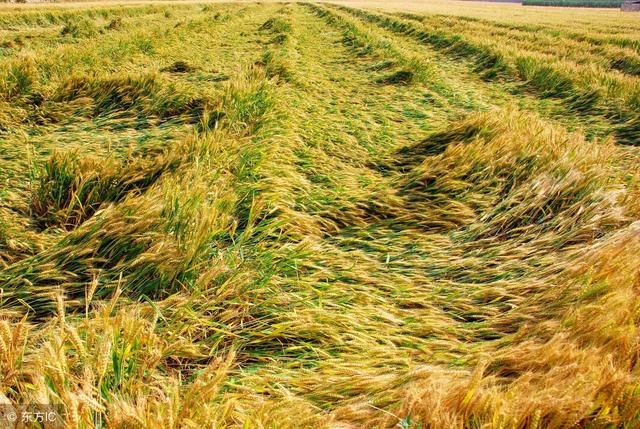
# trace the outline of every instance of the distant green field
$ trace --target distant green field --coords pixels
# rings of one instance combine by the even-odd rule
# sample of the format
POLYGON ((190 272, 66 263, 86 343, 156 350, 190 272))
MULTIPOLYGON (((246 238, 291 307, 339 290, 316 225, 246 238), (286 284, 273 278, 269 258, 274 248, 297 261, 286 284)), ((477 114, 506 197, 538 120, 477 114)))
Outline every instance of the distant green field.
POLYGON ((583 7, 606 8, 620 8, 623 2, 622 0, 523 0, 522 4, 526 6, 548 6, 571 7, 583 7))

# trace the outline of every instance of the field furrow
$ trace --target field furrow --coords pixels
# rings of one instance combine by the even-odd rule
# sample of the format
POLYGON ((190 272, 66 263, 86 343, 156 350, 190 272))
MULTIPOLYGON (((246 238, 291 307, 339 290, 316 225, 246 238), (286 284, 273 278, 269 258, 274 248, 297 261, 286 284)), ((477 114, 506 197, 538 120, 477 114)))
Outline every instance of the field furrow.
MULTIPOLYGON (((428 45, 383 28, 375 30, 380 44, 387 46, 402 47, 405 58, 410 58, 411 64, 419 64, 426 72, 423 81, 428 84, 434 96, 452 106, 450 120, 463 116, 471 111, 486 110, 498 107, 517 107, 524 110, 532 110, 553 121, 557 122, 570 129, 583 131, 589 138, 605 136, 611 132, 612 124, 600 117, 573 114, 561 101, 553 98, 541 98, 522 89, 522 83, 487 79, 474 63, 458 57, 454 58, 428 45)), ((348 13, 335 10, 335 14, 345 21, 353 23, 354 18, 350 18, 348 13)))
POLYGON ((550 63, 538 54, 529 54, 525 51, 514 51, 510 45, 488 44, 481 38, 454 33, 447 28, 434 26, 427 23, 419 24, 400 18, 342 7, 343 9, 369 22, 429 45, 444 52, 452 58, 470 61, 475 65, 474 70, 487 80, 506 78, 524 84, 525 88, 541 98, 555 98, 561 100, 571 114, 602 117, 609 121, 611 130, 621 144, 635 144, 637 140, 637 129, 640 118, 638 114, 638 99, 640 88, 635 78, 619 76, 608 77, 590 70, 582 74, 576 68, 575 64, 550 63))
MULTIPOLYGON (((610 44, 606 45, 587 36, 555 29, 541 27, 511 26, 490 21, 438 15, 426 16, 411 14, 398 14, 397 16, 409 19, 438 28, 444 28, 455 33, 465 33, 486 34, 499 43, 509 43, 515 51, 540 53, 546 56, 550 61, 554 61, 559 54, 567 60, 583 66, 597 64, 601 71, 617 70, 625 74, 636 75, 640 72, 638 68, 639 61, 638 53, 631 47, 626 47, 624 41, 618 49, 613 48, 610 44), (557 51, 560 44, 563 51, 557 51)), ((633 45, 627 41, 626 45, 633 45)))

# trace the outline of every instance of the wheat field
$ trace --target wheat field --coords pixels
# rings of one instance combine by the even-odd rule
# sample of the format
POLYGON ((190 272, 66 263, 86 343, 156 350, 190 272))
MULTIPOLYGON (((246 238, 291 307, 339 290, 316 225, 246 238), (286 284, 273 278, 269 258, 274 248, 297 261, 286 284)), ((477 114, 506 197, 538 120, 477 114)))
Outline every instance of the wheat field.
POLYGON ((640 23, 636 15, 610 10, 547 9, 505 5, 435 1, 427 4, 344 1, 339 4, 303 3, 5 5, 0 8, 0 405, 58 404, 67 428, 587 428, 640 428, 640 23))

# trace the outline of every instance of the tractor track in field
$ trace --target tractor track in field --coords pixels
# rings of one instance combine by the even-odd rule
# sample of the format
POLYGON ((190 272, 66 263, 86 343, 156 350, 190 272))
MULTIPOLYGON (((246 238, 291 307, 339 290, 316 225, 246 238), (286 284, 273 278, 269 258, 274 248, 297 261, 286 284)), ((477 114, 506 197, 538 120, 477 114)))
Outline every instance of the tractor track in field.
POLYGON ((389 38, 413 45, 418 45, 432 56, 434 50, 444 54, 447 58, 440 58, 445 63, 453 62, 465 65, 481 84, 488 83, 502 88, 496 92, 511 95, 511 101, 518 100, 519 107, 539 111, 544 115, 559 121, 568 128, 581 130, 589 136, 600 136, 615 135, 620 143, 634 145, 637 140, 637 128, 640 118, 633 105, 638 102, 632 99, 623 101, 609 100, 610 96, 602 92, 588 88, 579 88, 565 72, 560 72, 541 64, 537 64, 531 78, 524 78, 521 62, 525 63, 531 60, 523 57, 516 60, 517 66, 515 70, 512 65, 505 62, 504 54, 487 45, 478 45, 462 36, 454 35, 427 23, 403 20, 384 13, 377 13, 340 6, 331 6, 347 13, 387 34, 389 38), (569 90, 546 87, 545 79, 557 79, 562 82, 560 86, 567 86, 569 90), (523 104, 521 100, 531 100, 523 104))
MULTIPOLYGON (((536 94, 521 90, 521 84, 483 78, 472 61, 446 54, 406 35, 396 33, 386 28, 376 26, 362 19, 361 23, 375 29, 379 36, 393 46, 401 46, 404 53, 411 58, 426 65, 434 70, 433 76, 428 79, 425 86, 452 108, 448 120, 459 118, 472 111, 489 110, 498 107, 515 107, 525 110, 532 110, 549 119, 570 129, 584 132, 591 138, 605 136, 611 132, 611 125, 602 122, 600 118, 577 116, 568 111, 559 99, 541 98, 536 94)), ((359 19, 356 17, 350 17, 347 11, 331 7, 331 11, 346 20, 359 19)))

